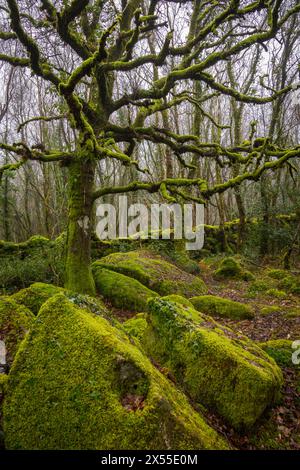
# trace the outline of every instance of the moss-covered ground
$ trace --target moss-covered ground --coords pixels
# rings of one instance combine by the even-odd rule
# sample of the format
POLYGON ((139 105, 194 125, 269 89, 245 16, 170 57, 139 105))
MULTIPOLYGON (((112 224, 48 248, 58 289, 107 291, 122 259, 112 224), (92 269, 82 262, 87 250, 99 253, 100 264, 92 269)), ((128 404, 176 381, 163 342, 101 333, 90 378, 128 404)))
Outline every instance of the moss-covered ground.
MULTIPOLYGON (((181 392, 185 390, 179 374, 158 357, 151 357, 153 364, 141 366, 152 384, 156 383, 158 388, 170 398, 175 411, 174 424, 181 414, 180 407, 184 403, 183 415, 194 415, 183 428, 187 441, 192 448, 200 440, 191 430, 205 422, 226 439, 229 447, 240 449, 300 449, 300 366, 292 363, 293 342, 300 339, 300 270, 285 271, 275 263, 259 265, 248 262, 241 257, 231 256, 229 260, 224 256, 219 255, 202 259, 195 270, 198 286, 191 285, 192 277, 181 269, 164 262, 164 258, 144 250, 138 254, 128 254, 125 263, 119 262, 115 256, 97 265, 102 274, 104 263, 107 282, 99 289, 97 298, 76 295, 51 285, 37 283, 17 292, 11 297, 2 297, 2 304, 7 311, 16 311, 15 317, 29 318, 20 329, 10 326, 11 338, 7 339, 7 345, 12 340, 13 352, 11 363, 22 339, 38 316, 46 301, 51 306, 51 298, 60 292, 61 303, 69 301, 74 307, 91 313, 88 327, 81 314, 73 312, 69 319, 70 332, 80 317, 83 329, 80 337, 84 340, 84 329, 90 330, 93 338, 110 338, 113 326, 128 336, 133 349, 134 363, 143 345, 143 336, 148 327, 149 314, 147 300, 156 296, 161 297, 163 302, 174 303, 187 310, 197 306, 197 310, 213 316, 215 322, 219 322, 218 333, 227 327, 232 333, 232 338, 243 334, 252 340, 277 363, 282 372, 284 380, 281 402, 265 411, 250 430, 236 430, 214 406, 203 407, 190 390, 186 390, 189 402, 181 392), (109 319, 106 323, 100 320, 102 334, 94 322, 96 316, 109 319), (195 411, 200 413, 200 422, 196 416, 195 411), (74 314, 74 325, 70 319, 74 314), (117 321, 123 323, 122 328, 117 321)), ((130 393, 121 398, 121 412, 135 406, 130 393)), ((6 387, 6 376, 0 373, 0 422, 1 418, 1 403, 6 387)), ((160 438, 156 431, 156 423, 151 421, 152 442, 160 438)), ((146 413, 147 403, 143 400, 137 404, 138 413, 146 413)), ((39 346, 32 335, 24 344, 31 348, 39 346)), ((117 385, 109 381, 105 386, 118 395, 121 390, 113 388, 117 385)), ((127 343, 122 345, 123 340, 117 339, 117 349, 127 351, 127 343)), ((171 435, 175 445, 184 446, 177 436, 171 435)), ((98 439, 95 435, 91 446, 103 446, 98 439)), ((63 361, 59 347, 53 349, 59 360, 63 361)), ((225 446, 212 431, 217 446, 225 446)), ((20 360, 14 364, 27 374, 20 360)), ((61 325, 59 318, 53 309, 53 319, 61 325)), ((0 425, 0 449, 3 444, 3 437, 0 425)), ((32 331, 40 331, 41 326, 37 325, 32 331)), ((8 440, 8 448, 16 445, 8 440)), ((202 445, 208 449, 211 445, 206 442, 202 445)), ((130 441, 131 437, 126 435, 127 442, 124 446, 130 441)), ((36 360, 41 361, 45 359, 44 355, 36 360)), ((76 359, 82 360, 80 353, 76 359)), ((56 371, 51 369, 55 378, 56 371)), ((128 426, 124 420, 122 426, 128 426)), ((62 334, 61 341, 66 341, 62 334)), ((49 321, 48 330, 52 327, 49 321)), ((98 374, 96 364, 94 370, 98 374)))
POLYGON ((214 275, 225 256, 217 255, 200 260, 201 275, 208 287, 209 294, 221 297, 248 305, 254 313, 254 317, 250 319, 234 319, 221 316, 214 316, 217 321, 235 331, 242 333, 259 344, 280 365, 284 378, 284 384, 281 403, 267 412, 264 416, 255 426, 252 431, 242 435, 236 432, 213 415, 209 415, 212 422, 229 436, 233 445, 241 449, 300 449, 300 365, 294 365, 292 361, 292 355, 294 351, 291 347, 292 343, 300 339, 300 271, 294 268, 291 272, 278 267, 278 262, 273 262, 266 264, 255 264, 239 257, 235 257, 244 271, 250 271, 253 277, 250 281, 238 276, 223 278, 214 275))

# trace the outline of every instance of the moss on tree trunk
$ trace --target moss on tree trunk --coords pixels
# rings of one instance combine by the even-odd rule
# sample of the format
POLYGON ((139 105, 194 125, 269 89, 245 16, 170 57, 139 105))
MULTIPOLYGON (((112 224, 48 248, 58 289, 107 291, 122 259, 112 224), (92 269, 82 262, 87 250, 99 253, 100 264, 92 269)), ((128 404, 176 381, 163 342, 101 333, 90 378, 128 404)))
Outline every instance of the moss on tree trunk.
POLYGON ((91 238, 93 211, 93 201, 92 194, 94 181, 95 163, 91 160, 86 160, 78 159, 70 164, 69 169, 68 195, 69 201, 69 216, 67 236, 66 272, 65 287, 70 290, 77 292, 95 295, 95 287, 91 269, 91 238))

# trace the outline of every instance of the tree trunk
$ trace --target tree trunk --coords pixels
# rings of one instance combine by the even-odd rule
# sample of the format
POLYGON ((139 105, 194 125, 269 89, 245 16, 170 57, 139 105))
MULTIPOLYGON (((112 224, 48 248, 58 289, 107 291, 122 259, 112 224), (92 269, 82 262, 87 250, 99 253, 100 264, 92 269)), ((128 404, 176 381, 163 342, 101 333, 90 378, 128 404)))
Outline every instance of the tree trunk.
POLYGON ((260 255, 263 257, 269 254, 269 243, 270 235, 269 237, 270 223, 270 210, 269 197, 267 185, 267 178, 264 174, 260 181, 260 194, 262 206, 263 215, 262 216, 262 225, 260 235, 260 255))
POLYGON ((68 195, 68 206, 69 214, 67 236, 66 272, 65 287, 70 290, 77 292, 91 295, 95 295, 95 286, 91 270, 91 235, 93 223, 93 189, 95 169, 95 165, 93 161, 83 161, 79 159, 70 164, 69 168, 68 195))
MULTIPOLYGON (((246 230, 246 215, 245 208, 240 186, 236 186, 234 189, 235 200, 237 205, 238 213, 239 217, 238 232, 237 247, 237 252, 240 252, 245 238, 246 230)), ((239 175, 239 164, 235 165, 234 164, 233 172, 233 176, 235 177, 239 175)))

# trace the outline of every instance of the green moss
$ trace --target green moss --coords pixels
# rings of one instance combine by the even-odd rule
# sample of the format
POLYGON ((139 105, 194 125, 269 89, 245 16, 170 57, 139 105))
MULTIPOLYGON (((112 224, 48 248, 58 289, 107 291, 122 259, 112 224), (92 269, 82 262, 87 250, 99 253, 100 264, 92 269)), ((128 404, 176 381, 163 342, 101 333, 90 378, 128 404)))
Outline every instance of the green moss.
POLYGON ((186 242, 184 239, 180 240, 168 240, 160 239, 158 240, 150 240, 146 242, 147 249, 155 253, 156 254, 160 254, 168 259, 170 263, 175 263, 177 267, 178 267, 182 270, 192 274, 200 274, 200 268, 198 262, 190 258, 190 252, 187 251, 185 247, 186 242))
MULTIPOLYGON (((281 450, 291 450, 291 443, 290 436, 285 434, 281 432, 281 427, 275 419, 271 417, 270 419, 266 419, 262 421, 261 425, 256 429, 248 436, 249 442, 255 450, 265 450, 263 451, 274 450, 276 451, 281 450)), ((293 436, 293 440, 297 441, 297 437, 295 433, 293 436)))
POLYGON ((288 340, 281 339, 277 340, 272 340, 258 344, 268 355, 274 359, 279 366, 284 367, 292 367, 293 363, 292 362, 292 355, 294 351, 292 348, 292 341, 288 340))
POLYGON ((289 292, 296 295, 300 295, 300 282, 298 281, 296 282, 295 282, 293 286, 290 288, 289 292))
POLYGON ((287 290, 289 290, 294 286, 295 282, 294 278, 291 276, 283 276, 285 277, 281 277, 281 279, 279 283, 278 282, 278 287, 287 290))
POLYGON ((52 242, 49 239, 39 235, 34 235, 24 242, 16 243, 0 240, 0 254, 3 255, 22 253, 25 255, 29 254, 29 252, 37 248, 52 246, 52 242))
POLYGON ((267 316, 276 313, 280 313, 282 311, 282 307, 278 306, 277 306, 271 305, 273 306, 266 306, 261 308, 260 313, 263 316, 267 316))
POLYGON ((159 299, 151 299, 148 303, 149 314, 148 319, 149 326, 144 335, 142 343, 147 352, 165 367, 169 368, 191 397, 221 415, 235 428, 244 428, 253 425, 267 407, 277 402, 280 396, 280 388, 283 382, 281 371, 272 359, 250 340, 222 326, 209 317, 191 309, 183 308, 178 304, 159 299))
POLYGON ((287 276, 287 271, 280 269, 268 269, 267 271, 267 275, 272 278, 275 279, 281 279, 287 276))
POLYGON ((190 297, 206 293, 207 289, 203 281, 199 278, 181 270, 174 265, 166 261, 160 257, 144 251, 135 251, 124 253, 114 253, 98 261, 94 264, 134 278, 149 288, 155 291, 161 295, 175 294, 182 295, 186 297, 190 297))
POLYGON ((102 267, 97 263, 93 263, 93 272, 97 291, 115 307, 136 312, 140 312, 146 310, 147 300, 150 298, 158 295, 156 292, 152 291, 136 280, 127 276, 102 267))
POLYGON ((253 281, 255 278, 254 274, 249 271, 246 270, 242 272, 241 277, 244 281, 253 281))
POLYGON ((195 297, 190 299, 195 309, 206 314, 214 316, 225 317, 235 319, 243 319, 248 318, 250 319, 254 317, 254 313, 251 307, 247 305, 227 299, 211 295, 201 296, 195 297))
POLYGON ((71 302, 76 306, 82 309, 88 310, 91 313, 105 317, 111 320, 111 315, 104 303, 99 297, 95 298, 88 295, 75 293, 66 291, 64 293, 67 299, 71 302))
POLYGON ((24 305, 32 311, 36 315, 37 315, 42 305, 49 299, 58 293, 62 293, 73 303, 77 306, 88 310, 92 313, 109 318, 110 314, 105 305, 101 299, 82 294, 74 293, 53 285, 42 283, 33 283, 30 287, 23 289, 10 297, 19 304, 24 305))
POLYGON ((50 242, 51 241, 47 238, 40 235, 34 235, 25 242, 23 243, 25 244, 29 247, 31 248, 41 246, 48 245, 50 242))
POLYGON ((19 304, 9 297, 0 297, 0 340, 4 341, 6 352, 6 362, 10 368, 11 366, 20 343, 29 329, 30 329, 33 323, 34 319, 32 312, 25 307, 19 304))
POLYGON ((32 311, 36 316, 43 303, 45 302, 51 297, 60 292, 64 292, 64 289, 53 285, 42 283, 33 283, 30 287, 21 290, 14 294, 11 298, 18 303, 24 305, 32 311))
POLYGON ((283 289, 290 293, 298 295, 299 293, 300 295, 300 283, 299 279, 292 276, 286 276, 279 282, 278 287, 281 289, 283 289))
POLYGON ((179 303, 181 306, 189 308, 193 308, 192 300, 189 300, 179 295, 173 294, 163 297, 163 299, 169 301, 177 303, 179 303))
POLYGON ((4 436, 2 428, 2 405, 5 394, 7 381, 7 377, 9 377, 5 374, 1 374, 0 372, 0 450, 3 449, 4 449, 4 436))
POLYGON ((101 317, 96 317, 74 306, 63 295, 59 294, 43 304, 33 329, 23 342, 9 376, 6 396, 3 408, 6 449, 127 449, 225 449, 229 446, 214 430, 207 425, 201 415, 193 410, 185 396, 159 372, 139 349, 132 345, 127 337, 101 317))
POLYGON ((146 314, 141 313, 139 314, 138 314, 134 317, 126 321, 122 324, 122 326, 127 334, 131 337, 135 338, 139 340, 142 339, 143 336, 148 325, 147 323, 146 314))
POLYGON ((248 295, 251 297, 255 297, 260 294, 265 293, 271 287, 269 282, 268 282, 265 280, 259 279, 251 283, 248 290, 248 295))
POLYGON ((241 278, 242 274, 242 269, 240 263, 235 259, 231 257, 229 257, 222 260, 218 268, 215 270, 214 275, 217 278, 241 278))
POLYGON ((300 316, 300 307, 295 307, 288 310, 284 313, 284 318, 290 319, 295 318, 299 318, 300 316))
POLYGON ((273 288, 270 289, 266 291, 266 295, 270 296, 271 297, 275 297, 279 299, 281 298, 285 298, 287 294, 286 293, 285 291, 280 290, 273 288))
POLYGON ((5 374, 0 374, 0 395, 3 395, 5 391, 7 381, 7 377, 9 377, 5 374))

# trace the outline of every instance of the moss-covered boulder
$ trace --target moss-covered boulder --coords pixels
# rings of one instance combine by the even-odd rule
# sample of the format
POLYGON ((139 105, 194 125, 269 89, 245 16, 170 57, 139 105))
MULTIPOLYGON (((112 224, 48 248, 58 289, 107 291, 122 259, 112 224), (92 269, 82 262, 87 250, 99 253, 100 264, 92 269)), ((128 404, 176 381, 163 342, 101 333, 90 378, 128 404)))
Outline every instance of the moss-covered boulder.
POLYGON ((254 276, 251 272, 244 269, 243 268, 238 260, 232 257, 227 257, 222 260, 218 267, 214 272, 214 277, 217 279, 237 279, 246 281, 250 281, 254 280, 254 276))
POLYGON ((145 286, 135 279, 111 270, 103 268, 102 266, 97 263, 93 263, 93 273, 97 292, 110 302, 114 307, 134 312, 140 312, 145 310, 147 305, 147 300, 152 297, 159 295, 145 286))
POLYGON ((174 265, 166 261, 161 257, 145 251, 134 251, 125 253, 114 253, 101 259, 94 264, 94 266, 100 266, 131 277, 137 280, 144 285, 162 295, 176 294, 188 297, 205 294, 207 292, 207 288, 202 280, 198 277, 183 271, 174 265))
POLYGON ((7 391, 3 407, 3 419, 6 448, 11 449, 158 449, 224 449, 228 447, 223 438, 218 435, 190 405, 186 397, 157 370, 140 350, 133 345, 122 331, 113 327, 104 319, 76 307, 59 293, 43 305, 33 328, 22 344, 8 378, 7 391))
POLYGON ((279 288, 284 290, 290 293, 295 295, 299 295, 300 293, 300 281, 299 277, 293 276, 286 276, 282 278, 281 279, 278 285, 279 288))
POLYGON ((11 296, 12 299, 19 304, 26 306, 28 308, 36 315, 43 304, 50 298, 60 292, 64 292, 63 288, 48 284, 38 282, 33 284, 29 287, 21 290, 11 296))
POLYGON ((250 319, 254 317, 254 313, 251 307, 245 304, 220 297, 212 295, 205 296, 198 296, 190 299, 190 301, 193 305, 195 309, 206 314, 214 316, 236 319, 250 319))
POLYGON ((9 297, 0 297, 0 341, 2 341, 6 351, 6 363, 9 367, 12 365, 15 355, 22 340, 27 332, 28 332, 34 321, 34 316, 30 310, 19 304, 9 297))
POLYGON ((175 376, 192 398, 213 410, 225 418, 227 422, 236 428, 246 428, 254 424, 267 407, 277 402, 280 396, 280 388, 282 384, 282 374, 275 362, 260 348, 250 340, 222 326, 209 317, 187 307, 161 299, 151 299, 148 304, 148 328, 145 332, 142 343, 147 352, 163 366, 171 370, 175 376))
POLYGON ((270 340, 266 342, 259 343, 259 345, 269 356, 273 358, 278 365, 282 367, 293 367, 292 359, 292 355, 294 351, 292 348, 292 341, 283 339, 279 339, 277 340, 270 340))

